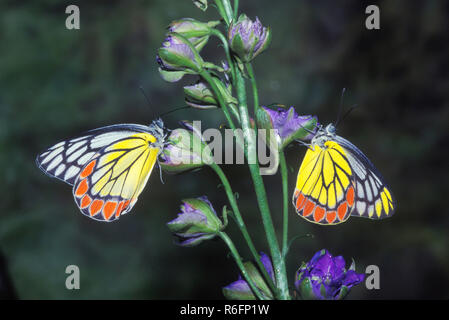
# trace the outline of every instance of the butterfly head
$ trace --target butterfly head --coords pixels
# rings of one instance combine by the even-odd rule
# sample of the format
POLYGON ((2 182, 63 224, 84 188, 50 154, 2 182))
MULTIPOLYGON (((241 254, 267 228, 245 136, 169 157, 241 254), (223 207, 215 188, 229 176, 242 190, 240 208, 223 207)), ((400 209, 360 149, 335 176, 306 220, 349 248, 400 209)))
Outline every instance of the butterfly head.
POLYGON ((331 123, 330 122, 324 129, 321 127, 312 139, 311 143, 313 144, 311 145, 317 145, 321 147, 321 148, 325 148, 325 142, 334 138, 336 134, 336 130, 335 126, 331 123))
POLYGON ((157 118, 157 119, 152 121, 152 122, 149 126, 149 131, 157 140, 155 144, 155 145, 161 149, 163 148, 166 140, 167 133, 162 119, 161 118, 157 118))

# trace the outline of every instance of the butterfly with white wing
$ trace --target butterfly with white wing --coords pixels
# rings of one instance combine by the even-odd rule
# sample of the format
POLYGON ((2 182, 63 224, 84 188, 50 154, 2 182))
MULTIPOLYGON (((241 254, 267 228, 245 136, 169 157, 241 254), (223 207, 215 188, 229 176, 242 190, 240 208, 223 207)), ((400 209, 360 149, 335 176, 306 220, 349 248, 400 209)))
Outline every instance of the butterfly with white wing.
POLYGON ((76 203, 82 213, 90 218, 100 221, 114 221, 131 210, 145 186, 152 171, 165 144, 166 137, 162 120, 158 118, 148 126, 136 124, 121 124, 104 127, 89 131, 79 137, 59 142, 37 156, 36 161, 37 165, 45 174, 63 181, 73 186, 73 195, 76 203))

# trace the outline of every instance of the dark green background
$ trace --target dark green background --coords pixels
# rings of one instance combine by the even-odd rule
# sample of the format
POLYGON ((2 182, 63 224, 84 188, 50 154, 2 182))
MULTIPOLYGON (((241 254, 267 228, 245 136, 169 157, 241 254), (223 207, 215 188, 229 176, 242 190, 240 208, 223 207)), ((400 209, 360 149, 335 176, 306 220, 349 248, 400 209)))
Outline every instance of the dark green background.
MULTIPOLYGON (((154 115, 183 105, 182 86, 193 82, 195 78, 187 78, 176 84, 165 83, 159 76, 154 56, 169 22, 178 18, 217 19, 216 11, 211 7, 204 15, 187 0, 131 1, 9 1, 0 2, 0 247, 3 258, 0 288, 3 297, 15 296, 27 299, 117 298, 160 299, 197 298, 205 299, 222 298, 221 287, 236 279, 238 270, 221 241, 210 241, 194 248, 176 247, 165 223, 177 216, 181 199, 206 194, 218 210, 227 202, 217 179, 209 169, 178 175, 164 175, 165 184, 161 184, 158 174, 153 174, 132 213, 111 224, 95 222, 81 215, 75 205, 68 185, 48 178, 35 166, 34 157, 50 145, 89 129, 116 123, 150 123, 154 115), (81 290, 71 292, 65 288, 65 267, 71 264, 79 265, 81 272, 81 290), (81 9, 81 29, 70 31, 65 28, 65 6, 76 3, 81 9), (144 86, 153 106, 151 110, 138 88, 144 86), (7 290, 6 264, 14 292, 7 290)), ((353 257, 360 272, 373 263, 381 269, 381 289, 369 291, 362 284, 352 291, 350 298, 449 298, 448 198, 449 48, 449 3, 445 1, 378 1, 381 11, 381 31, 365 30, 365 9, 372 1, 241 0, 241 9, 251 17, 259 16, 264 24, 272 27, 273 37, 271 48, 254 62, 263 105, 276 102, 295 106, 299 113, 316 115, 323 124, 336 120, 342 87, 346 87, 344 106, 359 105, 340 126, 338 133, 360 147, 385 176, 398 200, 398 208, 393 218, 381 221, 353 218, 338 227, 318 227, 299 218, 290 207, 290 235, 314 234, 314 238, 303 238, 295 242, 288 258, 288 270, 291 281, 297 267, 319 249, 326 248, 336 255, 342 254, 348 262, 353 257)), ((225 170, 239 195, 239 204, 259 249, 268 251, 248 172, 246 166, 225 166, 225 170)), ((203 128, 217 126, 225 121, 220 111, 181 110, 165 117, 167 127, 174 129, 180 119, 203 120, 203 128)), ((281 223, 280 176, 265 177, 275 223, 280 232, 281 223)), ((297 146, 288 150, 291 193, 305 148, 297 146)), ((202 55, 218 63, 222 54, 215 39, 202 55)), ((240 245, 242 239, 233 224, 228 230, 240 245)), ((249 258, 246 248, 241 254, 249 258)))

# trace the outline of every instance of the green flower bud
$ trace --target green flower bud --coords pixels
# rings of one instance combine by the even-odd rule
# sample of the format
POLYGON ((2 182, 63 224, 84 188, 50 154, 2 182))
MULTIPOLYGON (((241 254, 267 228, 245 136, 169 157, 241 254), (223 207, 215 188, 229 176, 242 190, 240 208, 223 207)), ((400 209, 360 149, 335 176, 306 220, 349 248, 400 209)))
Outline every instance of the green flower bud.
MULTIPOLYGON (((205 109, 218 108, 218 103, 209 87, 203 82, 198 82, 196 84, 184 87, 185 100, 186 104, 194 108, 205 109)), ((224 99, 227 105, 232 104, 236 105, 237 101, 232 95, 232 91, 230 86, 227 86, 216 77, 213 78, 213 79, 220 92, 224 99)))
POLYGON ((212 29, 220 23, 219 21, 211 21, 207 23, 198 21, 194 19, 190 18, 184 18, 182 19, 173 21, 169 26, 169 31, 177 33, 182 35, 187 38, 195 45, 195 40, 190 39, 194 38, 202 37, 211 35, 212 29))
POLYGON ((204 63, 202 59, 190 46, 187 39, 180 35, 173 34, 169 34, 162 46, 158 51, 158 54, 156 59, 160 67, 159 70, 163 78, 168 81, 173 82, 177 81, 182 78, 183 75, 187 73, 192 74, 196 74, 200 72, 204 63), (173 71, 173 75, 169 73, 173 71))

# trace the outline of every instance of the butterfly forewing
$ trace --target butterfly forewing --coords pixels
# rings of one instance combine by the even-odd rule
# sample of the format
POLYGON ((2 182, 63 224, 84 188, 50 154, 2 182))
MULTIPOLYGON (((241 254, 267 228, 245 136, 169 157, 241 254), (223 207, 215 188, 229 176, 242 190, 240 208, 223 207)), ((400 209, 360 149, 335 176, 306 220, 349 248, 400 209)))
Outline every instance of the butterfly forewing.
POLYGON ((73 186, 74 181, 82 168, 88 160, 94 156, 96 150, 91 148, 90 145, 91 135, 87 135, 79 138, 60 142, 46 150, 36 158, 36 163, 41 170, 48 175, 59 179, 73 186))
POLYGON ((141 125, 127 124, 121 125, 113 125, 89 131, 84 135, 75 138, 60 142, 56 144, 37 156, 36 163, 41 170, 48 175, 59 179, 73 186, 73 184, 82 167, 94 156, 96 152, 108 145, 122 138, 133 134, 137 132, 144 132, 149 128, 141 125))
POLYGON ((373 219, 380 219, 390 217, 394 212, 396 205, 392 194, 378 170, 374 166, 370 160, 354 145, 350 142, 342 137, 336 136, 335 140, 345 149, 349 161, 354 173, 354 183, 356 191, 356 206, 350 215, 365 217, 373 219))

